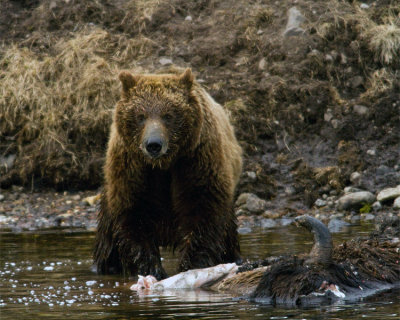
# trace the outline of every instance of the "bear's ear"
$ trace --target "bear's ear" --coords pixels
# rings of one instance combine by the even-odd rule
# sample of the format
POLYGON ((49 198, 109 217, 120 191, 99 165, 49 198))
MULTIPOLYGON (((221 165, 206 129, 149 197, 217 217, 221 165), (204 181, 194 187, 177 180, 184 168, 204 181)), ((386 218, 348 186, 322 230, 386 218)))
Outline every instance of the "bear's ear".
POLYGON ((138 80, 138 76, 133 76, 130 72, 126 71, 121 71, 119 75, 119 80, 121 81, 122 85, 122 89, 123 95, 128 96, 129 92, 129 90, 135 86, 138 80))
POLYGON ((180 82, 184 84, 189 88, 191 87, 194 81, 194 76, 190 68, 187 68, 179 77, 180 82))

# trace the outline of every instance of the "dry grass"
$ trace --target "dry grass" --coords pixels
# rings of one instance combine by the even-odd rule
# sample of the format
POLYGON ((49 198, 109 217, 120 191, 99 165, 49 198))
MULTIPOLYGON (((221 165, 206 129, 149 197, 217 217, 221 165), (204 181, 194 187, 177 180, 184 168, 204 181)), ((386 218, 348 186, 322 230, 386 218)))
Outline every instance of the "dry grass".
POLYGON ((97 29, 89 29, 81 32, 67 42, 61 40, 54 45, 55 55, 38 55, 27 49, 12 46, 3 52, 0 62, 0 135, 14 142, 8 148, 19 152, 18 162, 24 163, 19 173, 23 181, 30 181, 33 176, 44 176, 53 174, 51 183, 57 185, 64 184, 69 176, 82 177, 88 169, 88 163, 103 153, 111 117, 111 111, 119 95, 119 85, 116 76, 120 67, 128 67, 139 55, 148 54, 151 49, 151 41, 143 38, 133 39, 112 35, 105 31, 97 29))
POLYGON ((152 21, 152 16, 155 11, 162 1, 160 0, 130 0, 119 2, 111 0, 94 1, 92 0, 75 0, 65 1, 42 0, 38 6, 32 10, 32 20, 27 22, 27 26, 37 30, 46 30, 68 29, 79 30, 90 24, 96 24, 100 23, 115 28, 124 27, 128 33, 130 31, 140 32, 144 31, 148 23, 152 21))
POLYGON ((383 64, 389 65, 392 64, 394 65, 400 63, 400 27, 393 22, 381 25, 374 25, 366 30, 362 35, 362 36, 368 43, 369 48, 374 54, 376 60, 383 64))
POLYGON ((377 98, 383 93, 388 92, 393 89, 395 81, 398 81, 394 72, 389 69, 385 68, 381 68, 373 72, 369 77, 367 81, 366 90, 361 96, 361 99, 365 101, 373 101, 377 98))
MULTIPOLYGON (((384 110, 394 115, 392 104, 397 103, 400 47, 398 9, 384 5, 363 10, 359 8, 359 1, 333 0, 328 2, 299 0, 296 4, 307 18, 303 26, 306 31, 303 37, 281 38, 287 19, 289 1, 264 3, 259 1, 235 1, 131 0, 111 1, 76 0, 66 1, 41 0, 29 9, 20 11, 12 24, 12 30, 3 38, 6 44, 0 52, 0 152, 2 156, 17 154, 16 172, 25 182, 34 177, 49 177, 48 185, 68 184, 71 179, 83 184, 96 179, 91 179, 90 164, 104 155, 111 110, 118 96, 119 84, 116 78, 119 70, 136 68, 138 60, 143 71, 155 70, 161 55, 171 57, 175 64, 192 65, 211 93, 231 111, 238 135, 249 157, 265 152, 264 140, 289 135, 289 139, 311 133, 318 134, 321 128, 331 125, 323 120, 326 109, 335 110, 335 116, 340 122, 337 131, 341 139, 350 139, 345 124, 350 122, 355 132, 365 124, 352 121, 352 113, 344 112, 356 103, 365 104, 374 116, 384 110), (363 84, 354 89, 348 86, 354 76, 363 77, 363 84), (187 15, 192 16, 193 21, 184 21, 187 15)), ((316 178, 309 169, 310 180, 316 178)))
POLYGON ((139 33, 140 33, 146 30, 147 26, 153 19, 153 14, 162 1, 160 0, 144 0, 138 1, 132 0, 127 2, 124 6, 124 11, 127 13, 121 23, 126 28, 130 28, 137 29, 139 33))

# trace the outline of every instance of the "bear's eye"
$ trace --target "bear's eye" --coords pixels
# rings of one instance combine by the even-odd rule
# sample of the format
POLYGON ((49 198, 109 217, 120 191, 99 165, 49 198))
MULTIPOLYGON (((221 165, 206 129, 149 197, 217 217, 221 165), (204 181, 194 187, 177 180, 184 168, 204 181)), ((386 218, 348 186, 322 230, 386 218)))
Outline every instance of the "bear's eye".
POLYGON ((138 114, 137 117, 137 121, 140 122, 144 122, 146 117, 145 116, 144 114, 138 114))
POLYGON ((163 120, 167 121, 171 121, 173 118, 172 114, 166 113, 168 114, 164 114, 162 117, 163 120))

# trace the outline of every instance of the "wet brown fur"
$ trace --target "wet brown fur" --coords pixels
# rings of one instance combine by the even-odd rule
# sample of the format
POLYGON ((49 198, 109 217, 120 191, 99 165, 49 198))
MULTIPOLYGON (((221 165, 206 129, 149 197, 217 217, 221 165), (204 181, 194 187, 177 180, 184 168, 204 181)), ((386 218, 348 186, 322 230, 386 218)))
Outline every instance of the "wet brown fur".
POLYGON ((231 277, 226 278, 212 286, 211 289, 223 292, 232 292, 237 295, 244 295, 254 291, 258 285, 264 274, 270 267, 260 267, 253 270, 238 273, 231 277))
MULTIPOLYGON (((354 239, 333 247, 331 261, 327 263, 326 259, 311 259, 307 257, 302 259, 295 256, 284 258, 271 265, 271 269, 264 274, 255 291, 251 294, 251 298, 258 300, 266 299, 268 303, 279 304, 301 304, 308 303, 319 296, 308 296, 314 292, 324 293, 324 287, 331 284, 338 285, 342 291, 358 296, 362 296, 364 290, 367 295, 390 284, 398 284, 400 280, 399 249, 400 245, 398 241, 390 242, 382 236, 373 236, 369 239, 354 239)), ((319 228, 314 231, 320 235, 327 232, 327 228, 319 228)), ((313 250, 320 245, 316 242, 310 255, 313 258, 313 250)))
POLYGON ((166 276, 161 264, 159 246, 169 246, 180 251, 179 270, 207 267, 221 263, 236 261, 239 257, 239 247, 236 228, 236 221, 233 211, 233 195, 241 170, 241 151, 226 113, 204 90, 194 79, 188 68, 182 75, 167 74, 161 75, 132 75, 128 72, 121 72, 122 97, 116 106, 108 147, 104 172, 105 182, 98 222, 94 258, 99 273, 116 273, 153 275, 160 279, 166 276), (147 157, 140 148, 143 137, 143 129, 148 119, 158 121, 168 142, 168 152, 161 157, 154 159, 147 157))
POLYGON ((310 253, 299 256, 273 257, 253 263, 247 263, 240 267, 238 273, 214 284, 212 289, 238 295, 243 295, 264 303, 286 305, 300 305, 304 306, 312 304, 329 303, 336 300, 334 296, 326 293, 326 289, 333 285, 337 285, 341 291, 346 294, 346 299, 351 300, 370 295, 383 289, 389 289, 391 285, 398 286, 400 279, 400 243, 396 239, 400 219, 393 219, 390 223, 367 239, 356 238, 333 247, 328 229, 321 223, 313 218, 303 216, 296 218, 297 225, 301 225, 314 233, 314 246, 310 253), (391 238, 388 230, 396 231, 391 238))

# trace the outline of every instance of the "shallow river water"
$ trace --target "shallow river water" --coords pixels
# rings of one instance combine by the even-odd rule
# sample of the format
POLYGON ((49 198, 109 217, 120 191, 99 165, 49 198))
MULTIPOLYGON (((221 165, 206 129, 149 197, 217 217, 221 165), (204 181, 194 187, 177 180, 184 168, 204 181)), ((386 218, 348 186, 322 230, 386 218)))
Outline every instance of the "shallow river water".
MULTIPOLYGON (((308 309, 280 308, 253 303, 224 294, 201 290, 182 290, 164 295, 141 296, 129 290, 129 285, 135 281, 118 276, 98 276, 91 271, 91 256, 94 237, 93 233, 70 229, 62 230, 58 229, 31 233, 0 232, 0 319, 135 319, 361 319, 399 319, 400 311, 399 291, 382 294, 356 304, 339 304, 308 309)), ((242 256, 252 259, 264 258, 271 255, 303 253, 308 252, 312 245, 312 236, 301 229, 290 226, 264 230, 241 236, 242 256)), ((365 234, 370 227, 353 226, 344 232, 334 234, 334 241, 339 242, 358 234, 365 234)), ((178 259, 169 252, 163 252, 164 266, 170 275, 174 274, 174 268, 178 259)))

